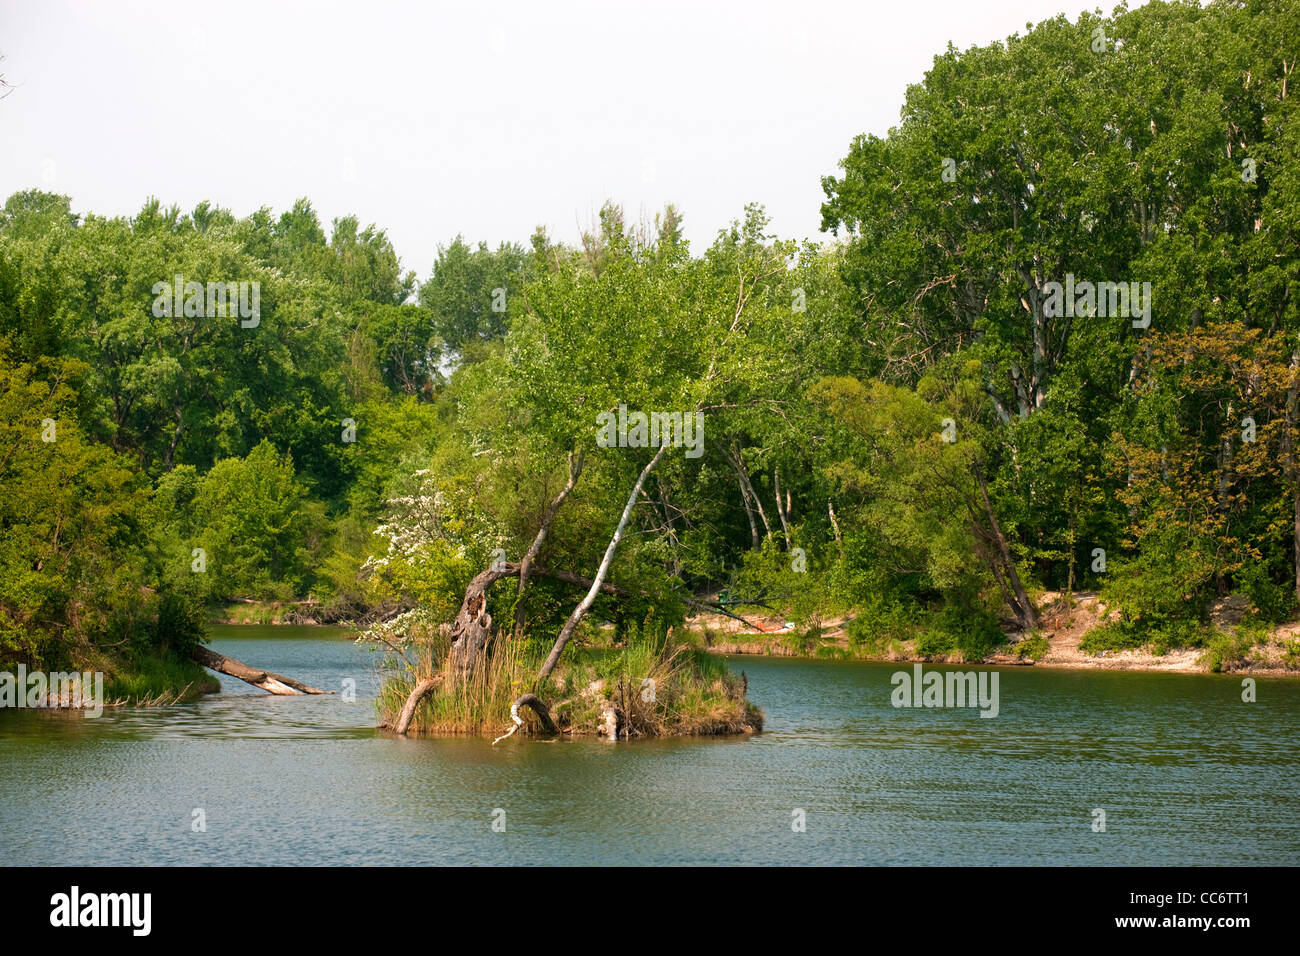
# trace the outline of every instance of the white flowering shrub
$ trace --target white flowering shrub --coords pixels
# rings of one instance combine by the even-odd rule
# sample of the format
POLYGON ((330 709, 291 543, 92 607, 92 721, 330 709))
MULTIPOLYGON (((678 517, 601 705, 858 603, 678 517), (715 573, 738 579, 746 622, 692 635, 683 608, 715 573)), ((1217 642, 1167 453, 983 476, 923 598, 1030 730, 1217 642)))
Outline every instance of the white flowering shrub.
POLYGON ((387 502, 384 519, 374 532, 383 542, 382 550, 367 559, 361 570, 387 598, 415 603, 411 610, 371 628, 360 637, 361 641, 381 641, 398 647, 428 636, 434 627, 453 620, 470 579, 489 565, 493 551, 501 546, 503 534, 475 504, 472 486, 423 470, 413 473, 387 502))

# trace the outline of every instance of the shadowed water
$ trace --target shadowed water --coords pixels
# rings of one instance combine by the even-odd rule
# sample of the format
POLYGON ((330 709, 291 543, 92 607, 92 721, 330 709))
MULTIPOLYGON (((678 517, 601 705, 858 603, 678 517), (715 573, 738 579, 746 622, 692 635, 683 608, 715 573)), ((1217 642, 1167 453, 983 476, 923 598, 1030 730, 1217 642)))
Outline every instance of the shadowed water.
POLYGON ((374 729, 375 657, 328 628, 214 628, 213 649, 329 690, 355 680, 357 697, 274 697, 222 675, 223 693, 183 707, 108 711, 97 721, 14 709, 0 712, 0 840, 10 864, 124 864, 727 863, 764 864, 1298 864, 1300 856, 1300 681, 1260 679, 1256 703, 1242 703, 1240 677, 1001 668, 999 716, 981 719, 978 710, 891 707, 891 674, 911 666, 736 657, 730 665, 748 674, 750 698, 766 710, 767 731, 753 738, 658 741, 534 740, 398 739, 374 729), (1106 811, 1106 833, 1093 832, 1094 807, 1106 811), (795 808, 806 811, 806 833, 790 827, 795 808), (206 833, 191 830, 194 809, 205 811, 206 833), (504 809, 505 833, 491 830, 496 809, 504 809))

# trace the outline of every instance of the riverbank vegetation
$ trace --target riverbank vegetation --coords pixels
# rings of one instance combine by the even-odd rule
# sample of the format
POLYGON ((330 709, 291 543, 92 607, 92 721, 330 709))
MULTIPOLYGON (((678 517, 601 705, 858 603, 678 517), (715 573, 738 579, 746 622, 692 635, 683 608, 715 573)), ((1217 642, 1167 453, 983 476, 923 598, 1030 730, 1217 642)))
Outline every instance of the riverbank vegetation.
MULTIPOLYGON (((731 672, 720 658, 676 641, 668 631, 642 634, 634 628, 617 647, 609 645, 609 633, 594 632, 549 676, 540 682, 534 678, 548 650, 535 642, 507 642, 468 678, 442 692, 423 695, 406 728, 409 733, 498 735, 511 724, 507 717, 520 696, 535 691, 539 701, 545 702, 551 733, 622 738, 752 733, 762 729, 763 713, 745 698, 746 679, 731 672)), ((382 686, 379 707, 382 726, 395 727, 422 674, 437 673, 450 650, 445 632, 420 645, 424 658, 415 666, 395 666, 393 678, 382 686)), ((545 724, 533 714, 524 725, 533 730, 545 730, 545 724)))
MULTIPOLYGON (((791 620, 795 652, 816 654, 826 621, 843 618, 855 654, 904 643, 921 657, 1042 659, 1049 619, 1093 591, 1113 614, 1084 651, 1201 648, 1228 665, 1295 617, 1300 586, 1300 324, 1295 286, 1300 235, 1300 138, 1294 81, 1300 6, 1291 0, 1237 3, 1165 3, 1046 21, 1006 41, 939 54, 886 136, 860 135, 824 185, 826 243, 780 239, 756 204, 698 248, 685 241, 679 209, 631 223, 614 202, 571 244, 538 229, 527 242, 449 241, 422 283, 404 267, 382 229, 345 216, 324 228, 308 201, 240 217, 205 202, 187 214, 151 199, 131 218, 74 212, 69 198, 31 190, 11 196, 0 215, 0 663, 75 664, 93 655, 183 660, 213 609, 234 605, 359 624, 394 663, 383 712, 391 722, 420 683, 434 681, 412 706, 412 727, 499 734, 526 693, 578 729, 592 725, 584 687, 612 694, 676 660, 671 694, 644 726, 679 733, 718 708, 720 727, 742 722, 748 706, 706 660, 677 648, 688 612, 771 613, 791 620), (156 285, 257 281, 259 315, 156 308, 156 285), (1242 601, 1238 646, 1207 629, 1217 603, 1242 601), (600 645, 623 649, 611 672, 587 656, 600 645), (630 652, 675 627, 653 660, 630 652)), ((642 713, 622 697, 627 726, 642 713)))

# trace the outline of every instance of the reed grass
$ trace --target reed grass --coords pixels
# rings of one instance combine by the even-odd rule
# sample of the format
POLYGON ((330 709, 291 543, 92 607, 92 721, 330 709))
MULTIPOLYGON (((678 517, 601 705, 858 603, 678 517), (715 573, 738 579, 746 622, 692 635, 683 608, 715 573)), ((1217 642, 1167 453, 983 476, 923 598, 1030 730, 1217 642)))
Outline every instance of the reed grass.
MULTIPOLYGON (((471 678, 456 683, 444 669, 449 648, 445 633, 426 640, 414 667, 399 659, 389 662, 389 673, 381 686, 377 703, 381 722, 391 725, 420 677, 443 673, 443 684, 418 705, 409 732, 436 735, 497 736, 510 726, 511 705, 521 694, 534 692, 549 705, 554 722, 564 735, 596 735, 608 701, 620 712, 623 737, 689 736, 750 733, 762 729, 763 713, 746 700, 744 682, 728 670, 724 661, 669 636, 630 637, 624 646, 612 649, 571 647, 568 659, 540 686, 535 678, 547 650, 538 643, 497 638, 487 649, 487 656, 471 678)), ((540 734, 540 723, 532 711, 524 710, 521 734, 540 734)))

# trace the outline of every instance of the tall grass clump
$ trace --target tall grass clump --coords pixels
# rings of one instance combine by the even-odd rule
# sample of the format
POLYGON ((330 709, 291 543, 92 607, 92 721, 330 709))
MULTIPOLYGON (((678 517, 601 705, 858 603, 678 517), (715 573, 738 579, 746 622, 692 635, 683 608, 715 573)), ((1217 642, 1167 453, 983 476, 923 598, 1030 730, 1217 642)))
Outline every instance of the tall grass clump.
MULTIPOLYGON (((536 678, 547 649, 539 641, 513 641, 498 635, 488 647, 485 658, 470 678, 453 682, 445 668, 450 643, 444 629, 423 644, 419 661, 413 666, 400 658, 390 662, 391 672, 382 685, 377 703, 381 721, 391 726, 417 681, 417 674, 441 673, 443 683, 417 706, 410 731, 426 734, 496 736, 511 725, 511 705, 524 693, 534 693, 547 703, 556 726, 562 734, 597 735, 611 705, 618 716, 618 735, 623 738, 751 733, 762 728, 762 713, 745 699, 746 681, 730 672, 724 661, 677 639, 669 629, 631 627, 622 645, 612 648, 576 647, 550 677, 539 683, 536 678)), ((521 733, 541 733, 540 722, 531 710, 523 709, 521 733)))

